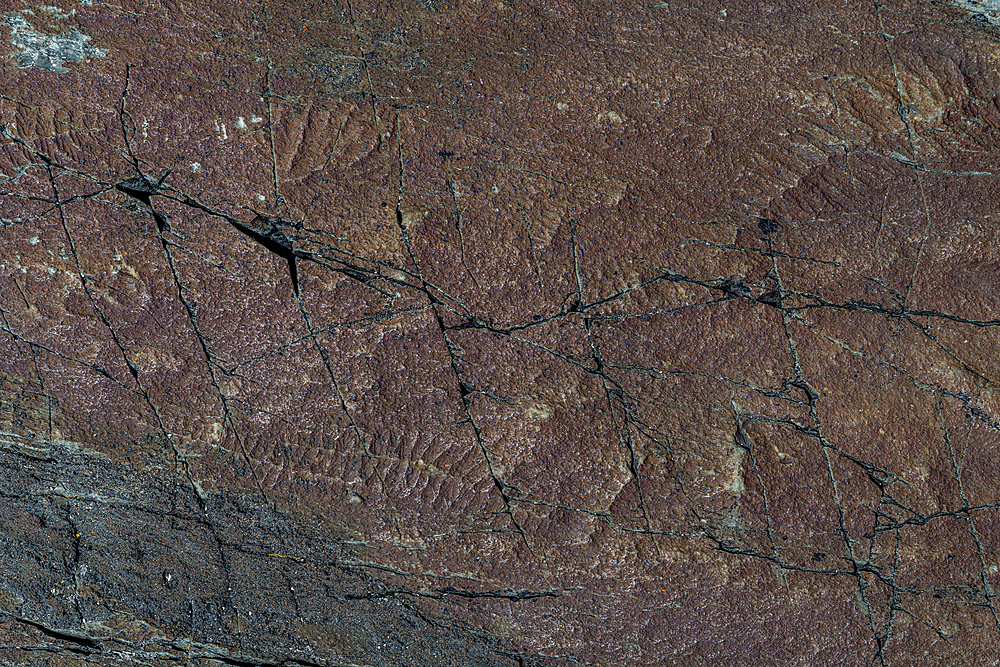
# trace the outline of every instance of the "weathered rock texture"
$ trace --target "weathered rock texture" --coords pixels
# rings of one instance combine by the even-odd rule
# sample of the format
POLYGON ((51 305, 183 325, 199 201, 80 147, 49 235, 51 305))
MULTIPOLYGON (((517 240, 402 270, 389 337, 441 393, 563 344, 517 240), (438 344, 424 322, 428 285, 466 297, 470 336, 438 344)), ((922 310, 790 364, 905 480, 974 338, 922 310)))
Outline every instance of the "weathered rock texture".
POLYGON ((0 442, 4 567, 0 592, 0 611, 7 622, 3 632, 3 656, 27 664, 75 664, 52 656, 77 658, 79 664, 130 662, 167 665, 201 658, 232 665, 514 665, 539 663, 511 652, 502 640, 458 629, 446 620, 429 618, 409 602, 408 594, 389 588, 360 572, 344 544, 322 539, 307 525, 292 523, 263 503, 217 495, 202 501, 183 480, 151 465, 140 472, 133 466, 85 454, 64 442, 43 449, 22 440, 0 442))
POLYGON ((42 7, 5 0, 0 88, 0 429, 3 433, 0 651, 11 664, 190 664, 996 665, 1000 644, 995 590, 1000 586, 1000 354, 1000 194, 1000 52, 994 3, 751 0, 396 2, 90 1, 42 7))

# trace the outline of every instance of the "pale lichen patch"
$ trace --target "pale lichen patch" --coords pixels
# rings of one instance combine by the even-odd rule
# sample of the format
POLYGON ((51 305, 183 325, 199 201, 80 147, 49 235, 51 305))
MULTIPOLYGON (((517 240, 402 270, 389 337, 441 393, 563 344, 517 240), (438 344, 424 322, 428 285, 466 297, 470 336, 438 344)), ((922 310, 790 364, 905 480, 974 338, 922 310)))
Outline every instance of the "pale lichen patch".
POLYGON ((56 18, 62 19, 68 18, 76 14, 76 9, 71 9, 68 13, 59 7, 50 5, 41 5, 37 8, 42 12, 51 15, 56 18))
POLYGON ((54 35, 38 32, 18 13, 7 13, 6 22, 11 28, 10 41, 15 50, 14 56, 20 68, 34 67, 58 73, 69 72, 62 64, 69 62, 80 62, 90 57, 105 58, 109 50, 86 46, 91 37, 74 28, 59 35, 54 35))
POLYGON ((954 3, 960 8, 965 10, 981 21, 984 19, 995 27, 1000 27, 1000 0, 954 0, 954 3))
POLYGON ((747 450, 735 446, 727 461, 726 467, 728 472, 729 480, 723 488, 730 493, 737 496, 742 495, 746 490, 743 474, 743 460, 747 450))

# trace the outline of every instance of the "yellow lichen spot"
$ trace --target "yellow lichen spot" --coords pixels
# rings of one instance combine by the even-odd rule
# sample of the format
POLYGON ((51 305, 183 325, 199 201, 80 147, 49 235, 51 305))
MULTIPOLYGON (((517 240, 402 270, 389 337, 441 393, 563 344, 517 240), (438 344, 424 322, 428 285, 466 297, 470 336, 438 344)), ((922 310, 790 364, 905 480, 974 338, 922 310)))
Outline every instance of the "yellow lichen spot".
POLYGON ((529 416, 534 419, 545 420, 551 418, 554 413, 554 408, 549 404, 542 402, 538 402, 529 406, 527 412, 529 416))

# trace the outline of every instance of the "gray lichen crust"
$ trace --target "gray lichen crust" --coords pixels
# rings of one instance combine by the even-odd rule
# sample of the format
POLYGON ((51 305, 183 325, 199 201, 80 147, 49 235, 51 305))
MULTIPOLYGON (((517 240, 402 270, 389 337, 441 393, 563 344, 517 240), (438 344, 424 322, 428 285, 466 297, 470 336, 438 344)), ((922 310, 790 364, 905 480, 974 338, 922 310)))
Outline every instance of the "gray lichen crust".
POLYGON ((954 4, 970 13, 975 17, 981 17, 980 20, 984 19, 994 26, 1000 28, 1000 0, 954 0, 954 4))
POLYGON ((16 48, 15 57, 20 68, 35 67, 58 73, 69 72, 62 64, 68 62, 79 62, 88 57, 105 58, 109 50, 86 46, 86 42, 92 38, 76 29, 57 35, 44 34, 37 31, 21 16, 15 13, 8 13, 5 20, 11 27, 11 43, 16 48))

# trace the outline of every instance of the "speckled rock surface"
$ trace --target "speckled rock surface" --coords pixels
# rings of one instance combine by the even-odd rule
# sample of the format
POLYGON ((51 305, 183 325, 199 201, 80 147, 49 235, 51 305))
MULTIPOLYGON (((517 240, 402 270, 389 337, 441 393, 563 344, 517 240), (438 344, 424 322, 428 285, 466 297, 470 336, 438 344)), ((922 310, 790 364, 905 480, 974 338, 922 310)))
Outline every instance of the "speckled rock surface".
POLYGON ((5 478, 0 504, 0 655, 11 664, 179 664, 996 665, 1000 639, 995 588, 1000 585, 1000 399, 997 395, 1000 243, 1000 46, 993 3, 920 1, 438 2, 85 2, 38 6, 4 0, 0 37, 0 451, 5 478))

